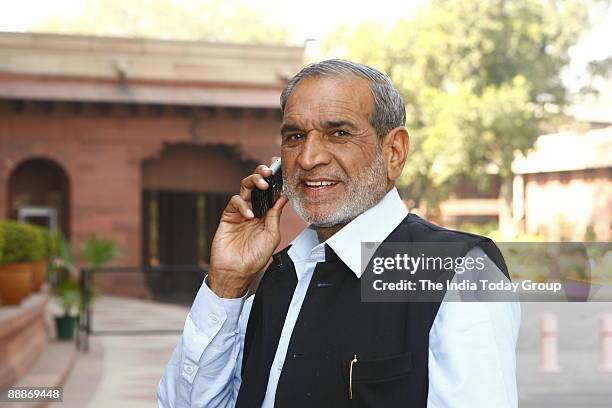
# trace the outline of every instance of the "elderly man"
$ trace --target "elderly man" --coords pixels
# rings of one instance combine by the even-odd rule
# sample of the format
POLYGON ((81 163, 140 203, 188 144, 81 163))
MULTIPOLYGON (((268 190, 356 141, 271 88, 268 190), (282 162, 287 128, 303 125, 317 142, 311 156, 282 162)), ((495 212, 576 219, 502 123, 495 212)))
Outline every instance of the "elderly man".
MULTIPOLYGON (((424 242, 447 241, 462 243, 465 257, 482 257, 485 238, 438 227, 408 213, 395 188, 408 154, 409 136, 405 126, 405 104, 387 76, 371 67, 343 60, 329 60, 307 66, 290 80, 280 99, 283 115, 281 153, 285 193, 261 219, 253 216, 250 194, 254 188, 266 189, 271 170, 263 164, 241 182, 240 193, 231 199, 223 213, 211 247, 210 271, 195 300, 185 324, 184 331, 156 391, 160 407, 482 407, 516 407, 515 350, 520 315, 517 303, 399 302, 361 302, 361 242, 424 242), (274 255, 254 295, 247 296, 249 286, 269 261, 280 241, 279 223, 282 211, 288 200, 299 215, 310 224, 291 244, 274 255)), ((503 263, 486 257, 488 269, 502 276, 503 263)))

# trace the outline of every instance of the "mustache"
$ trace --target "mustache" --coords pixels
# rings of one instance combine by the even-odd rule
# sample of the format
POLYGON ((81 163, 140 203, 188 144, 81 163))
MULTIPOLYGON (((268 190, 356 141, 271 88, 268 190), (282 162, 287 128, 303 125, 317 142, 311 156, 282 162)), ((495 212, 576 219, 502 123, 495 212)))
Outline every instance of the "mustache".
POLYGON ((348 180, 347 174, 339 171, 327 171, 324 173, 320 171, 306 171, 298 169, 293 175, 290 179, 292 183, 296 184, 303 180, 303 179, 307 177, 312 178, 326 178, 341 181, 339 182, 344 182, 348 180))

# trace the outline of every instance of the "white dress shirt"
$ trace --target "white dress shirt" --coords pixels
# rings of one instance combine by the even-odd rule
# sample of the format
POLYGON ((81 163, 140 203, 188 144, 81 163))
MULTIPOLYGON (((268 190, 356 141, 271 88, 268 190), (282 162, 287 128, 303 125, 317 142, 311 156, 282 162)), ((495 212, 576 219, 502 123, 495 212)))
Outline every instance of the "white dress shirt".
MULTIPOLYGON (((515 350, 520 322, 520 308, 517 302, 450 302, 442 302, 429 334, 429 382, 428 407, 492 407, 501 408, 517 406, 515 363, 515 350)), ((232 299, 221 299, 210 290, 205 279, 198 293, 186 320, 183 333, 174 351, 157 388, 158 407, 234 407, 241 383, 242 354, 246 327, 254 296, 232 299)), ((361 242, 383 242, 407 215, 407 211, 395 187, 381 201, 348 224, 323 243, 319 243, 316 231, 311 225, 293 240, 288 253, 294 264, 298 280, 285 320, 269 376, 265 398, 261 407, 272 408, 278 384, 292 332, 317 262, 325 262, 324 243, 328 244, 357 277, 361 277, 361 242)), ((502 274, 495 264, 486 258, 488 273, 502 274)), ((475 257, 485 255, 477 246, 465 255, 475 257)))

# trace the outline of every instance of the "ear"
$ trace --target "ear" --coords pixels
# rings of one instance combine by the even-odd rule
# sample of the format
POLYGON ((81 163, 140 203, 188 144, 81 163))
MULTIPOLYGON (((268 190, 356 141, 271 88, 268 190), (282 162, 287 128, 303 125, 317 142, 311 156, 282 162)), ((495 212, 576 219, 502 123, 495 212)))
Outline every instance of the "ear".
POLYGON ((391 130, 383 139, 383 145, 382 147, 389 180, 394 181, 400 177, 409 151, 409 133, 405 127, 398 127, 391 130))

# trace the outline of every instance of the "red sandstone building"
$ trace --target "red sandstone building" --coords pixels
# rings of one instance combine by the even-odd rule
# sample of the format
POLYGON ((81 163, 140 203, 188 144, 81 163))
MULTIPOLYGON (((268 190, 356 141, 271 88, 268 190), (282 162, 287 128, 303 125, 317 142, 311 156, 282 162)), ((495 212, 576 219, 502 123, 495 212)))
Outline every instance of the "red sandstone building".
MULTIPOLYGON (((303 49, 298 47, 265 46, 36 34, 0 33, 0 217, 35 221, 58 227, 77 250, 90 234, 116 239, 122 250, 116 266, 207 264, 209 247, 221 211, 231 195, 237 193, 241 179, 252 172, 257 163, 268 163, 279 151, 279 95, 289 78, 302 67, 303 49)), ((46 345, 49 331, 45 316, 48 294, 37 292, 15 307, 3 307, 0 313, 0 387, 14 384, 38 359, 46 345)), ((105 274, 96 286, 140 296, 153 296, 143 281, 143 273, 105 274)), ((192 266, 189 276, 174 274, 172 268, 156 270, 164 274, 162 281, 170 290, 193 295, 202 273, 192 266)), ((62 355, 50 364, 42 357, 42 367, 53 367, 53 382, 67 373, 77 354, 54 343, 45 356, 62 355)), ((282 222, 284 245, 303 227, 303 222, 288 208, 282 222)), ((57 385, 33 370, 38 385, 57 385)))
MULTIPOLYGON (((296 47, 110 38, 40 34, 0 33, 0 218, 43 217, 60 228, 77 248, 91 232, 118 240, 123 252, 116 264, 121 266, 207 264, 209 247, 221 211, 231 195, 237 193, 239 181, 259 163, 266 163, 279 152, 279 95, 288 80, 303 64, 303 48, 296 47)), ((588 229, 600 240, 610 240, 611 228, 610 128, 593 130, 584 135, 543 136, 527 159, 517 158, 513 213, 522 230, 532 233, 543 233, 550 239, 559 239, 557 224, 571 224, 571 239, 582 239, 588 229)), ((443 224, 452 225, 468 220, 497 222, 498 206, 496 187, 481 197, 468 187, 441 204, 443 224)), ((283 246, 305 225, 288 207, 282 219, 283 246)))
MULTIPOLYGON (((266 163, 279 152, 279 95, 287 80, 302 67, 303 49, 299 47, 248 45, 36 34, 0 33, 0 218, 47 217, 78 247, 91 232, 117 240, 123 252, 117 265, 136 266, 150 264, 202 264, 208 262, 208 248, 221 211, 231 195, 237 193, 240 180, 251 172, 258 163, 266 163)), ((304 225, 291 210, 283 218, 283 244, 287 243, 304 225)))

